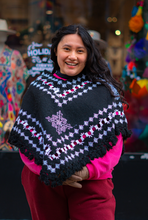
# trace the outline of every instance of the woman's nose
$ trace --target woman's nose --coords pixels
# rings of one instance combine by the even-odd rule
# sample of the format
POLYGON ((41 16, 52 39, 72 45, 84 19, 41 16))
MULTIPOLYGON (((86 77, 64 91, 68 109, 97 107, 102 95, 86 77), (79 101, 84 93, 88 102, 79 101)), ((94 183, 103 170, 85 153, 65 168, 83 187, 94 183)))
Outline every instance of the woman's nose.
POLYGON ((75 60, 76 58, 77 60, 76 52, 75 51, 71 51, 71 53, 69 55, 69 59, 75 60))

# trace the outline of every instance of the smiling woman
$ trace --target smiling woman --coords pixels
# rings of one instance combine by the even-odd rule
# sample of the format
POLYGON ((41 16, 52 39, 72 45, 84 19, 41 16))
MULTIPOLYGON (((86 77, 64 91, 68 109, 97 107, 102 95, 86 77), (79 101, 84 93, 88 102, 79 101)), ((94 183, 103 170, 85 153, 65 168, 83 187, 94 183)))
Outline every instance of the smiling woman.
POLYGON ((87 58, 87 50, 83 43, 83 42, 80 36, 76 34, 70 34, 65 36, 64 36, 58 45, 56 53, 57 57, 57 61, 59 65, 61 74, 62 73, 71 76, 75 76, 77 75, 84 69, 87 58))
POLYGON ((115 199, 112 193, 113 188, 112 177, 112 170, 119 160, 122 152, 123 145, 123 141, 130 136, 130 132, 127 127, 127 122, 122 105, 123 100, 121 84, 116 81, 112 76, 105 61, 96 47, 91 37, 85 28, 80 25, 70 25, 60 29, 52 39, 51 58, 54 63, 54 69, 52 73, 45 71, 31 84, 24 97, 22 106, 9 138, 9 142, 16 145, 19 149, 22 160, 25 164, 22 174, 22 181, 30 208, 33 220, 41 219, 64 220, 72 219, 83 220, 97 219, 114 220, 115 212, 115 199))

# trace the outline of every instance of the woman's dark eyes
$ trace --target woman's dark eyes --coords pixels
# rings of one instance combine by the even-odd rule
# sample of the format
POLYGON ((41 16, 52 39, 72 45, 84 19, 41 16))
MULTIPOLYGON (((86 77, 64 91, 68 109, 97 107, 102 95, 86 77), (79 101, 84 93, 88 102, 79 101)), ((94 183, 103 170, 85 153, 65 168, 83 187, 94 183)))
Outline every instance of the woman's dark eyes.
POLYGON ((78 50, 79 53, 83 53, 85 51, 81 50, 78 50))
MULTIPOLYGON (((78 53, 83 53, 85 51, 81 50, 77 50, 78 53)), ((64 48, 65 51, 70 51, 70 49, 68 48, 64 48)))
POLYGON ((64 48, 64 50, 69 51, 71 49, 67 48, 64 48))

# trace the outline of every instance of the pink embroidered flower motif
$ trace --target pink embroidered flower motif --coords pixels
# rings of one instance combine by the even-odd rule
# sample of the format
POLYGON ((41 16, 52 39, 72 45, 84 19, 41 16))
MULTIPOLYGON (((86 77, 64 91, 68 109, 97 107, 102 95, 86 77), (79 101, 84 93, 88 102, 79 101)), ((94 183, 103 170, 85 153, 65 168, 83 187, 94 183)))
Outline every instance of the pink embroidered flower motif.
POLYGON ((66 119, 62 117, 63 115, 61 112, 62 111, 57 112, 57 115, 52 115, 52 117, 49 116, 45 118, 49 121, 47 122, 51 122, 52 123, 52 127, 56 128, 57 133, 60 135, 61 133, 66 131, 66 129, 68 129, 72 128, 70 124, 68 124, 66 119))
POLYGON ((1 57, 0 60, 2 64, 5 63, 6 59, 3 57, 1 57))

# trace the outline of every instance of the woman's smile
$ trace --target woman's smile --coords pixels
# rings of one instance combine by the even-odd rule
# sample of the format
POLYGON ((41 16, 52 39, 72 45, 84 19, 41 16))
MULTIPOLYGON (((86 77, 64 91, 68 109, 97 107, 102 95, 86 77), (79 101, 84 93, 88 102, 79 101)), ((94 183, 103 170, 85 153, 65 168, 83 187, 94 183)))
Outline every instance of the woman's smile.
POLYGON ((67 65, 70 66, 75 66, 79 64, 71 63, 66 62, 67 65))

